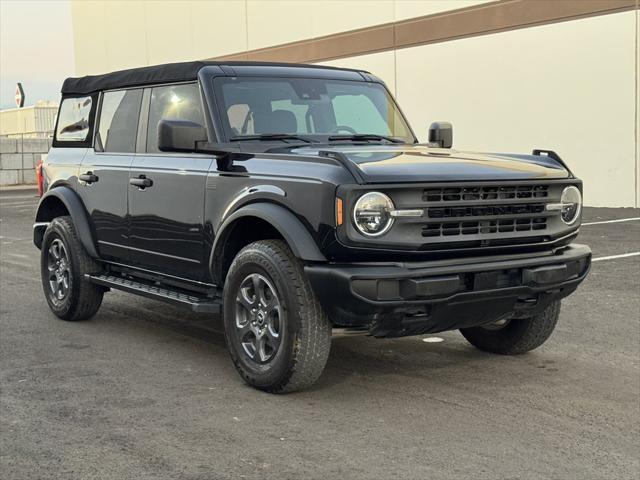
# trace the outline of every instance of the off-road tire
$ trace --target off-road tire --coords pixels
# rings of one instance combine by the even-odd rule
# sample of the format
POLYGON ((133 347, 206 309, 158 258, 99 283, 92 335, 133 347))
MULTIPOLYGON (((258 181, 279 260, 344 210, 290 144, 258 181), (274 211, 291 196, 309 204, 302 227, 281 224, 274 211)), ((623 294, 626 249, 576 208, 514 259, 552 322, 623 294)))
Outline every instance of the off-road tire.
POLYGON ((86 320, 95 315, 99 308, 103 299, 104 289, 91 283, 84 278, 85 274, 98 272, 101 268, 87 253, 79 239, 72 220, 70 216, 62 216, 54 219, 47 228, 44 235, 41 251, 41 279, 46 300, 54 314, 63 320, 72 321, 86 320), (61 240, 64 246, 68 257, 69 271, 68 293, 62 301, 56 303, 52 298, 49 283, 49 274, 47 266, 50 245, 57 239, 61 240))
POLYGON ((551 335, 559 319, 561 301, 555 301, 539 314, 528 318, 519 318, 510 320, 503 328, 496 330, 491 330, 481 327, 475 327, 459 329, 463 336, 473 345, 481 350, 504 355, 516 355, 528 352, 542 345, 551 335))
POLYGON ((286 244, 279 240, 266 240, 255 242, 243 248, 234 259, 227 275, 223 293, 225 337, 232 360, 237 370, 246 383, 258 389, 273 393, 291 392, 309 387, 319 378, 326 364, 330 350, 331 332, 330 323, 313 292, 304 273, 302 262, 296 258, 286 244), (248 276, 257 273, 270 281, 275 289, 284 311, 284 334, 276 356, 265 365, 258 365, 250 361, 243 349, 236 326, 236 300, 241 283, 248 276))

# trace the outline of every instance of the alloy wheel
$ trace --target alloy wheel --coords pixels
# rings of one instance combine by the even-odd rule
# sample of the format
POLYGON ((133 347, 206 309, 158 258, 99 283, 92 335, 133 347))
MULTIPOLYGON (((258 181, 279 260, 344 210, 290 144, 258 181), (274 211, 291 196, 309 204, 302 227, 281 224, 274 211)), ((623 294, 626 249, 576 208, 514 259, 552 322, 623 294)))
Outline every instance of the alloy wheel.
POLYGON ((276 355, 282 343, 282 338, 284 330, 284 319, 280 300, 272 283, 261 274, 253 273, 243 279, 236 295, 235 322, 239 339, 246 357, 252 362, 262 365, 269 363, 276 355))
POLYGON ((57 304, 62 303, 66 298, 69 292, 70 282, 70 269, 69 258, 64 244, 60 238, 55 238, 49 247, 48 252, 47 259, 48 279, 51 299, 57 304))

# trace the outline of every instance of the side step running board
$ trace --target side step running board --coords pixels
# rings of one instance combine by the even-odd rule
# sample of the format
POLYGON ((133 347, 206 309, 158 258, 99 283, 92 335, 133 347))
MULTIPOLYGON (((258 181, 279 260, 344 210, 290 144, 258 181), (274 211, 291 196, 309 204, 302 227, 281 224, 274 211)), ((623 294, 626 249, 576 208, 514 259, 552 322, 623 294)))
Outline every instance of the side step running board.
POLYGON ((202 313, 221 313, 222 299, 218 298, 201 297, 192 294, 177 290, 173 290, 152 284, 112 275, 106 274, 86 274, 85 277, 92 283, 103 286, 166 302, 188 307, 195 312, 202 313))

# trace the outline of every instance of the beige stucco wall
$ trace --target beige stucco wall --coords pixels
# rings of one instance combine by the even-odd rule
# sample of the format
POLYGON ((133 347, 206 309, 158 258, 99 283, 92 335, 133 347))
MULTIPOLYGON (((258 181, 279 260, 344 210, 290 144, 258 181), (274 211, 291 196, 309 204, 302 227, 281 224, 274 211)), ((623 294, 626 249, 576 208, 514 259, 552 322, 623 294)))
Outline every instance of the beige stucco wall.
MULTIPOLYGON (((585 182, 586 204, 601 206, 640 206, 638 155, 638 102, 639 78, 636 52, 638 10, 601 16, 335 60, 325 64, 366 69, 383 78, 395 94, 421 140, 426 140, 427 127, 432 120, 448 120, 454 124, 455 148, 488 151, 528 152, 537 147, 556 150, 585 182)), ((73 0, 72 7, 77 75, 90 74, 150 64, 208 58, 281 44, 485 3, 481 0, 311 0, 163 1, 73 0)))
MULTIPOLYGON (((635 206, 640 208, 640 10, 636 10, 635 13, 636 33, 635 40, 635 72, 636 84, 635 107, 636 111, 635 122, 635 131, 636 135, 635 142, 635 187, 636 197, 635 206)), ((640 0, 636 2, 640 5, 640 0)))
POLYGON ((151 1, 139 0, 72 0, 72 12, 77 75, 94 74, 143 65, 208 58, 351 30, 483 3, 489 0, 212 0, 151 1))

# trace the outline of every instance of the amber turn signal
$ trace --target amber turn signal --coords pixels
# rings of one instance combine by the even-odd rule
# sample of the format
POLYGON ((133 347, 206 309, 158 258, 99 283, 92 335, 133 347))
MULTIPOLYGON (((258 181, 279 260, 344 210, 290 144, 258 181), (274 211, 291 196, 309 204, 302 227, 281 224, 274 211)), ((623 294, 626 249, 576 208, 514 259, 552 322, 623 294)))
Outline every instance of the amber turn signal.
POLYGON ((339 226, 343 224, 343 202, 341 198, 336 197, 336 225, 339 226))

